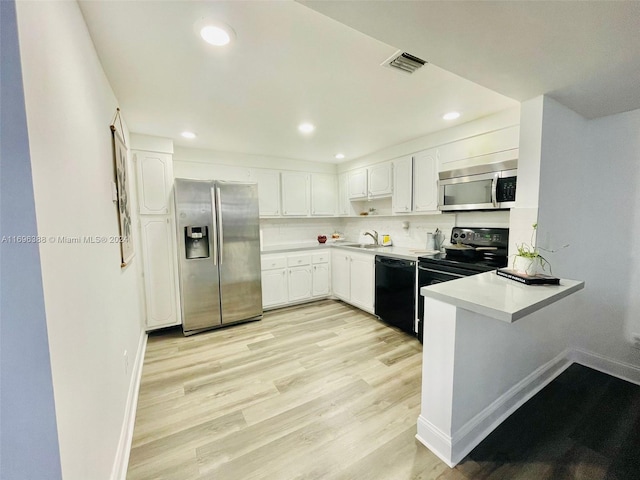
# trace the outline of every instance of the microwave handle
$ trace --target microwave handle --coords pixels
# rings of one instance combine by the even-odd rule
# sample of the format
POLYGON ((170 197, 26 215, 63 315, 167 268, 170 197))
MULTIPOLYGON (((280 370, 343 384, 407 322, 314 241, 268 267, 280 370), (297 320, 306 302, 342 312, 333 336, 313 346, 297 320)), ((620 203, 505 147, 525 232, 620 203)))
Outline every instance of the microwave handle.
POLYGON ((492 201, 494 208, 498 208, 497 195, 497 187, 499 175, 497 173, 493 178, 491 190, 491 195, 492 201))

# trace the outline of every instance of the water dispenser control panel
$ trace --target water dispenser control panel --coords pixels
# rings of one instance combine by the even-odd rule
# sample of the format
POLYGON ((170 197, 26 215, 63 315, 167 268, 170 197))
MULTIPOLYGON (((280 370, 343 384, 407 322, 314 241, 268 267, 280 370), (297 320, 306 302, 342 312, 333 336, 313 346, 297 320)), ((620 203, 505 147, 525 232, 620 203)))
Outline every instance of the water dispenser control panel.
POLYGON ((187 226, 185 229, 185 253, 187 259, 208 258, 209 254, 208 227, 206 226, 187 226))

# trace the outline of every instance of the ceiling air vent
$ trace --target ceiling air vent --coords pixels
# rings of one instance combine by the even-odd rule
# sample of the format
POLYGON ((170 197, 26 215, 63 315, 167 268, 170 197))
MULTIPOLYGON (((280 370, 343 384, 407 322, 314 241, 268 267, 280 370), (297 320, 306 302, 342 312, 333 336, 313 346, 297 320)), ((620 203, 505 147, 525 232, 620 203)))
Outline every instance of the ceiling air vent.
POLYGON ((405 52, 397 51, 381 65, 399 70, 405 73, 411 74, 428 62, 405 52))

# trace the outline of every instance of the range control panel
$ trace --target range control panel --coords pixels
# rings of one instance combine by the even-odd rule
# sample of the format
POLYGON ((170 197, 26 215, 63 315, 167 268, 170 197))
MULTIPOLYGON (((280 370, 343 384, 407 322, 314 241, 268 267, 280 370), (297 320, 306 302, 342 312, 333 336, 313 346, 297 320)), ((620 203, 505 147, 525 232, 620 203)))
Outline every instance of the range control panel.
POLYGON ((451 243, 454 244, 458 243, 476 246, 486 246, 502 248, 508 248, 509 234, 509 229, 503 228, 474 228, 454 227, 452 230, 451 243))

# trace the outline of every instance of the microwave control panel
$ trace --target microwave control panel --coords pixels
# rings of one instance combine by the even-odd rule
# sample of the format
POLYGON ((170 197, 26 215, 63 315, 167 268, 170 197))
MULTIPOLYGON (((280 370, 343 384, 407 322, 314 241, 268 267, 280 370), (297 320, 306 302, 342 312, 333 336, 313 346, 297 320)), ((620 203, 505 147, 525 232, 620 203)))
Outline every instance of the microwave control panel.
POLYGON ((496 197, 496 201, 500 203, 505 202, 511 202, 515 201, 516 191, 516 185, 517 177, 513 176, 514 177, 498 178, 497 180, 496 197))

